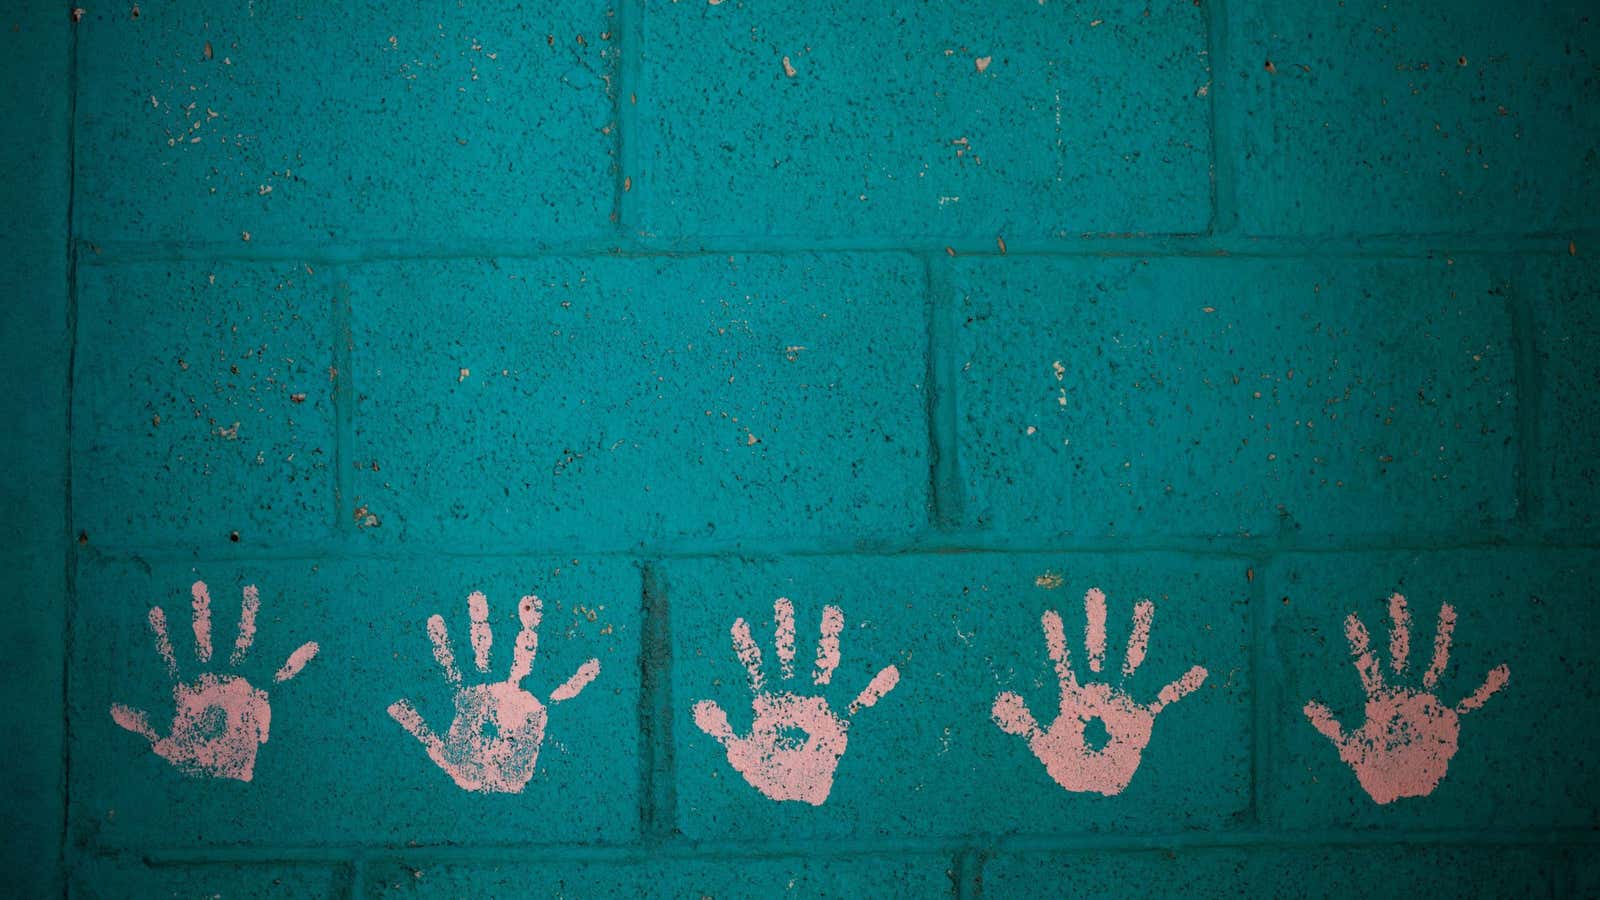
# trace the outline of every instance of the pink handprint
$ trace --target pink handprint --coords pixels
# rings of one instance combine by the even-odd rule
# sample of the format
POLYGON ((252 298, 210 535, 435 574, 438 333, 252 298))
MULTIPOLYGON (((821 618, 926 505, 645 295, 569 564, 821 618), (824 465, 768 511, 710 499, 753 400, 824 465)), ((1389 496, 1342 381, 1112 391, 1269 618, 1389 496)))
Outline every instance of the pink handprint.
MULTIPOLYGON (((171 727, 166 737, 157 736, 145 711, 118 704, 111 705, 111 716, 120 727, 147 738, 154 752, 188 774, 251 781, 258 747, 268 741, 271 716, 268 695, 238 676, 203 673, 190 683, 178 683, 179 672, 162 607, 153 607, 147 616, 157 649, 174 683, 173 692, 175 711, 171 727)), ((196 581, 191 588, 196 655, 200 663, 208 663, 212 656, 211 601, 206 584, 196 581)), ((237 666, 243 661, 253 641, 260 598, 256 586, 245 586, 242 591, 241 618, 229 665, 237 666)), ((316 642, 307 642, 293 651, 274 677, 275 684, 291 680, 319 652, 316 642)))
MULTIPOLYGON (((1447 603, 1441 605, 1430 667, 1422 678, 1423 691, 1386 685, 1372 651, 1368 631, 1355 612, 1346 617, 1345 631, 1366 696, 1364 727, 1346 736, 1328 708, 1318 701, 1308 701, 1303 710, 1313 726, 1334 744, 1342 760, 1353 769, 1361 786, 1377 804, 1387 804, 1399 798, 1429 795, 1445 776, 1452 756, 1457 752, 1461 716, 1480 707, 1509 680, 1509 669, 1504 663, 1493 668, 1476 691, 1452 708, 1442 705, 1432 691, 1448 664, 1456 611, 1447 603)), ((1405 598, 1397 593, 1389 598, 1391 668, 1396 675, 1405 675, 1410 649, 1410 617, 1405 598)))
MULTIPOLYGON (((1150 740, 1154 719, 1164 708, 1197 689, 1208 675, 1201 666, 1193 666, 1182 676, 1162 689, 1153 703, 1143 707, 1124 692, 1105 683, 1079 684, 1070 666, 1062 621, 1057 612, 1048 609, 1041 617, 1049 654, 1057 672, 1060 691, 1059 712, 1051 727, 1042 732, 1020 695, 1003 691, 993 703, 992 717, 1003 731, 1026 738, 1030 748, 1056 782, 1069 791, 1116 795, 1126 788, 1140 764, 1142 752, 1150 740), (1090 748, 1084 736, 1088 722, 1100 719, 1110 739, 1098 750, 1090 748)), ((1085 637, 1089 668, 1097 674, 1103 668, 1106 640, 1106 599, 1102 591, 1091 588, 1085 598, 1087 621, 1085 637)), ((1135 605, 1133 625, 1122 670, 1124 678, 1133 675, 1144 660, 1154 609, 1152 602, 1143 599, 1135 605)))
MULTIPOLYGON (((387 709, 391 717, 422 743, 432 761, 466 791, 520 793, 533 776, 547 721, 546 707, 519 685, 530 672, 537 650, 537 633, 542 617, 541 601, 535 596, 524 596, 519 603, 519 616, 522 626, 514 644, 513 659, 508 678, 502 682, 466 686, 456 665, 443 618, 436 613, 426 623, 435 657, 454 689, 455 718, 443 740, 428 727, 410 701, 402 698, 387 709)), ((470 639, 478 672, 488 674, 492 637, 486 597, 480 591, 469 594, 470 639)), ((599 674, 600 663, 592 657, 548 697, 552 704, 575 698, 599 674)))
MULTIPOLYGON (((730 764, 758 791, 772 800, 798 800, 820 806, 829 796, 837 764, 846 750, 849 720, 838 718, 823 697, 766 691, 760 652, 744 619, 738 618, 731 629, 735 652, 747 670, 752 694, 753 723, 749 735, 735 736, 724 710, 714 701, 702 700, 693 707, 696 726, 723 745, 730 764)), ((828 685, 840 660, 839 638, 845 622, 840 608, 825 605, 812 682, 819 687, 828 685)), ((795 678, 795 621, 793 604, 784 597, 774 603, 777 651, 783 681, 795 678)), ((892 664, 881 670, 848 706, 848 715, 872 706, 898 684, 899 670, 892 664)))

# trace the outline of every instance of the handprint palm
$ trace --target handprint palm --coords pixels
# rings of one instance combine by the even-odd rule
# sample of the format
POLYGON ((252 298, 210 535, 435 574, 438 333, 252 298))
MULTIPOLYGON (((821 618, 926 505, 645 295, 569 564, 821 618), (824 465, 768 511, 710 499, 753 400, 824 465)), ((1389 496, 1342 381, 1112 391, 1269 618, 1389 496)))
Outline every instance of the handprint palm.
MULTIPOLYGON (((1431 663, 1422 680, 1424 691, 1387 685, 1371 649, 1369 633, 1355 612, 1346 617, 1345 631, 1366 696, 1365 723, 1359 731, 1346 735, 1325 704, 1312 700, 1303 709, 1313 726, 1336 746, 1341 759, 1351 767, 1363 789, 1379 804, 1430 794, 1444 777, 1458 746, 1461 716, 1478 708, 1509 681, 1509 668, 1502 663, 1489 672, 1483 685, 1453 708, 1442 705, 1432 691, 1448 663, 1455 621, 1455 610, 1447 603, 1441 605, 1431 663)), ((1398 677, 1406 672, 1410 647, 1410 616, 1404 596, 1395 594, 1389 599, 1391 668, 1398 677)))
MULTIPOLYGON (((410 701, 403 698, 389 706, 389 715, 423 744, 430 758, 462 788, 470 791, 519 793, 533 776, 547 721, 546 707, 519 685, 530 672, 537 650, 537 634, 542 616, 541 602, 536 596, 524 596, 518 604, 522 628, 515 642, 510 676, 503 682, 464 686, 442 617, 436 614, 427 621, 435 657, 454 689, 455 717, 446 736, 442 739, 429 728, 410 701)), ((469 594, 470 638, 478 672, 488 674, 492 639, 486 596, 480 592, 469 594)), ((599 660, 591 658, 548 697, 553 705, 576 697, 599 673, 599 660)))
MULTIPOLYGON (((1196 665, 1160 691, 1157 700, 1147 706, 1138 704, 1124 691, 1104 683, 1079 684, 1070 666, 1062 621, 1057 612, 1048 609, 1041 618, 1049 652, 1059 678, 1060 704, 1057 717, 1047 730, 1042 730, 1021 697, 1011 691, 999 694, 991 711, 996 722, 1005 732, 1026 738, 1031 750, 1058 784, 1073 792, 1096 792, 1108 796, 1118 794, 1130 783, 1152 734, 1154 718, 1167 706, 1200 687, 1208 673, 1196 665), (1109 738, 1101 749, 1090 748, 1085 727, 1093 720, 1102 721, 1109 738)), ((1085 598, 1087 621, 1085 640, 1090 671, 1101 672, 1105 654, 1106 600, 1100 589, 1089 589, 1085 598)), ((1141 600, 1134 609, 1134 624, 1122 670, 1124 677, 1133 675, 1144 660, 1154 608, 1149 600, 1141 600)))
MULTIPOLYGON (((155 644, 174 683, 174 720, 165 738, 155 732, 145 711, 114 703, 110 714, 118 726, 147 738, 154 752, 188 774, 227 778, 248 782, 252 779, 258 747, 268 741, 271 712, 267 693, 238 676, 203 673, 190 683, 179 683, 179 671, 168 633, 164 611, 159 606, 151 609, 148 618, 155 644)), ((192 585, 193 624, 198 662, 208 663, 212 655, 211 602, 207 586, 199 580, 192 585)), ((230 665, 239 666, 253 643, 260 596, 255 586, 245 586, 242 591, 241 616, 230 665)), ((307 642, 295 650, 274 676, 275 684, 291 680, 319 652, 316 642, 307 642)))
MULTIPOLYGON (((735 736, 724 710, 714 701, 702 700, 693 707, 696 726, 723 744, 730 764, 758 791, 773 800, 798 800, 820 806, 829 796, 837 764, 846 750, 849 721, 836 715, 822 696, 804 696, 788 691, 777 693, 766 691, 760 650, 752 638, 748 624, 740 617, 731 628, 735 651, 747 670, 752 694, 753 723, 749 735, 735 736), (804 740, 790 737, 796 730, 804 734, 804 740)), ((820 688, 829 684, 840 659, 839 638, 844 626, 842 610, 828 605, 824 610, 812 683, 820 688)), ((774 604, 777 649, 783 681, 794 679, 795 635, 794 608, 788 599, 780 598, 774 604)), ((893 664, 881 670, 847 707, 849 716, 874 704, 898 684, 899 670, 893 664)))

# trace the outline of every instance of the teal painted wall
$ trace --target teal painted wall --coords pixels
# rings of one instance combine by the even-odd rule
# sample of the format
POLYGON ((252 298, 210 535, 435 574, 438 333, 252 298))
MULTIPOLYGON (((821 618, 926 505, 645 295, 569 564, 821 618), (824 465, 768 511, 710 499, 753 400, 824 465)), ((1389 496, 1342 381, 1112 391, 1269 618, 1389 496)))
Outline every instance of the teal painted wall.
MULTIPOLYGON (((0 14, 0 215, 6 482, 0 720, 4 723, 8 891, 22 896, 135 897, 1595 895, 1600 892, 1596 569, 1600 552, 1600 14, 1580 3, 1174 2, 762 3, 755 0, 397 4, 120 1, 109 5, 24 2, 0 14), (1003 722, 1023 703, 1047 730, 1062 695, 1047 649, 1048 611, 1059 611, 1074 679, 1114 686, 1145 707, 1197 665, 1205 680, 1171 691, 1125 784, 1070 791, 1003 722), (1345 634, 1353 612, 1370 632, 1377 675, 1455 707, 1503 665, 1510 681, 1459 720, 1459 746, 1441 779, 1385 804, 1371 785, 1437 764, 1427 751, 1362 767, 1360 745, 1341 753, 1307 718, 1317 700, 1352 734, 1372 712, 1345 634), (501 679, 533 639, 523 595, 542 598, 537 655, 521 685, 548 710, 537 754, 500 772, 520 791, 464 791, 477 730, 430 754, 395 718, 402 697, 435 733, 464 710, 430 647, 429 617, 441 615, 466 685, 501 679), (842 757, 790 785, 827 800, 771 800, 717 742, 710 702, 740 737, 759 719, 729 628, 741 618, 764 657, 764 689, 817 696, 849 727, 842 757), (270 730, 243 782, 168 761, 205 744, 142 739, 132 709, 167 739, 175 684, 152 638, 152 609, 163 610, 179 684, 231 672, 270 697, 270 730), (470 593, 483 592, 493 644, 481 675, 469 636, 470 593), (1397 672, 1388 597, 1411 608, 1410 669, 1397 672), (838 668, 813 661, 826 606, 842 611, 838 668), (1124 676, 1123 661, 1142 599, 1153 603, 1143 666, 1124 676), (209 585, 212 659, 197 661, 194 583, 209 585), (1423 683, 1444 604, 1454 646, 1437 685, 1423 683), (247 585, 260 597, 252 646, 230 665, 247 585), (796 680, 783 680, 780 596, 793 602, 796 680), (1091 664, 1094 587, 1106 596, 1104 671, 1091 664), (851 716, 851 699, 892 666, 899 683, 851 716), (290 681, 273 673, 308 641, 317 653, 290 681)), ((1392 740, 1412 752, 1450 716, 1433 708, 1392 740)), ((1090 747, 1124 714, 1090 703, 1090 747)), ((218 707, 195 724, 225 734, 218 707)))

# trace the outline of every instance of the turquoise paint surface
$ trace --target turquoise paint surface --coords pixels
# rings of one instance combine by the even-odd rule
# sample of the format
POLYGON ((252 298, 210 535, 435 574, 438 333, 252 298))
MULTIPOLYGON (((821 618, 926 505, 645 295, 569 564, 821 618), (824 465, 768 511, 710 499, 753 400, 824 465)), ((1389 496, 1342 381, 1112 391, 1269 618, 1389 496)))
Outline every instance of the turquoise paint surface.
POLYGON ((0 215, 6 482, 5 623, 0 658, 9 890, 23 897, 1422 895, 1596 893, 1596 532, 1600 333, 1595 164, 1600 145, 1600 18, 1580 5, 1189 2, 769 5, 751 1, 390 4, 145 2, 98 6, 27 2, 0 15, 0 215), (1355 729, 1365 704, 1342 624, 1358 613, 1388 667, 1387 596, 1412 603, 1411 678, 1424 669, 1441 603, 1458 614, 1440 700, 1456 704, 1502 663, 1510 684, 1462 720, 1460 749, 1432 794, 1378 806, 1301 711, 1314 698, 1355 729), (695 724, 694 703, 714 699, 740 733, 755 719, 729 626, 744 618, 775 680, 775 598, 797 609, 797 679, 840 711, 886 665, 901 679, 879 703, 849 717, 848 744, 822 806, 767 800, 695 724), (528 690, 545 700, 590 657, 601 673, 577 698, 552 704, 535 774, 522 794, 463 792, 386 711, 404 697, 440 732, 456 712, 426 624, 441 615, 468 683, 505 677, 528 593, 545 604, 528 690), (1059 697, 1040 614, 1059 610, 1075 670, 1148 703, 1192 664, 1208 670, 1202 686, 1159 714, 1133 781, 1116 797, 1066 792, 991 715, 997 694, 1015 691, 1047 725, 1059 697), (269 693, 273 718, 249 783, 187 776, 110 718, 113 702, 143 709, 164 734, 173 694, 147 619, 164 609, 181 678, 230 671, 269 693), (828 605, 842 610, 841 661, 829 686, 809 684, 820 622, 828 605), (1108 596, 1106 670, 1087 672, 1085 590, 1108 596), (487 675, 472 666, 467 596, 485 592, 494 641, 487 675), (194 582, 210 586, 216 658, 200 664, 189 619, 194 582), (1137 601, 1155 605, 1144 665, 1120 674, 1137 601), (262 598, 250 653, 228 666, 245 585, 262 598), (320 651, 293 681, 274 683, 275 670, 307 640, 320 651))

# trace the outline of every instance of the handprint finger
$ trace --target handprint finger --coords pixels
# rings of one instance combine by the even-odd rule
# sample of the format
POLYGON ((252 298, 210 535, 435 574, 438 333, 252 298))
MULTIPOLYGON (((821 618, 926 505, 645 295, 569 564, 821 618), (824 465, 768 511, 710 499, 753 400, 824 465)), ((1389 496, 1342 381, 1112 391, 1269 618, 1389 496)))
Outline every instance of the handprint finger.
POLYGON ((178 668, 169 636, 164 612, 161 607, 153 607, 148 614, 148 621, 157 651, 162 658, 170 675, 175 681, 178 677, 178 668))
POLYGON ((844 624, 843 612, 839 607, 829 605, 824 607, 821 625, 821 636, 818 643, 814 676, 814 683, 819 686, 828 685, 840 661, 840 637, 844 624))
POLYGON ((1315 701, 1309 701, 1302 710, 1315 729, 1339 748, 1343 748, 1345 740, 1342 728, 1329 709, 1322 703, 1315 701))
POLYGON ((1122 671, 1125 677, 1133 675, 1142 663, 1146 655, 1150 630, 1153 619, 1153 604, 1146 598, 1136 604, 1133 615, 1133 628, 1129 640, 1122 671))
POLYGON ((425 747, 430 757, 439 762, 445 759, 443 741, 425 723, 420 714, 409 700, 402 699, 391 704, 387 711, 390 716, 425 747))
POLYGON ((703 732, 724 744, 734 739, 735 737, 724 710, 713 700, 704 700, 695 704, 693 710, 695 723, 703 732))
POLYGON ((796 631, 794 606, 789 599, 780 597, 774 602, 775 644, 780 664, 781 677, 786 680, 794 677, 794 667, 793 663, 796 652, 796 631))
POLYGON ((449 640, 446 626, 442 616, 435 614, 427 621, 427 630, 432 643, 435 658, 450 683, 459 685, 462 679, 460 671, 457 667, 449 640))
POLYGON ((1364 689, 1370 697, 1383 689, 1383 681, 1380 668, 1376 662, 1370 647, 1370 636, 1364 625, 1355 613, 1351 613, 1346 619, 1345 632, 1356 667, 1364 689))
POLYGON ((474 591, 469 594, 468 600, 470 625, 469 630, 469 638, 474 654, 475 665, 480 673, 487 673, 489 669, 492 631, 488 622, 489 610, 486 596, 481 591, 474 591))
POLYGON ((1441 605, 1434 641, 1432 661, 1423 679, 1424 686, 1429 689, 1433 689, 1448 665, 1456 617, 1453 607, 1446 603, 1441 605))
POLYGON ((872 707, 897 685, 900 676, 896 666, 890 664, 879 672, 848 706, 848 714, 853 715, 862 709, 872 707))
POLYGON ((537 633, 542 617, 541 601, 536 595, 523 596, 519 604, 519 616, 522 626, 515 643, 513 661, 508 681, 511 685, 518 685, 529 673, 537 653, 537 633))
POLYGON ((600 665, 597 659, 591 658, 580 666, 578 670, 565 682, 554 691, 549 698, 552 704, 566 701, 575 698, 590 683, 599 675, 600 665))
POLYGON ((211 606, 211 600, 207 586, 201 581, 195 581, 191 587, 192 601, 192 625, 195 638, 196 656, 200 663, 209 663, 212 653, 211 606))
POLYGON ((1007 691, 997 695, 992 707, 992 719, 1005 732, 1032 740, 1040 734, 1038 724, 1021 697, 1015 693, 1007 691))
POLYGON ((230 664, 237 666, 244 660, 253 642, 256 626, 256 619, 260 603, 259 592, 255 585, 247 585, 242 588, 241 610, 238 631, 233 651, 230 656, 230 664))
POLYGON ((1198 689, 1204 682, 1208 674, 1207 670, 1197 665, 1192 667, 1178 679, 1170 683, 1159 692, 1157 699, 1149 708, 1152 715, 1159 714, 1165 707, 1174 703, 1198 689))
POLYGON ((1085 599, 1086 624, 1085 629, 1085 645, 1090 671, 1097 673, 1102 670, 1106 644, 1106 599, 1104 594, 1099 588, 1091 588, 1086 592, 1085 599))
POLYGON ((1389 599, 1389 611, 1391 620, 1390 645, 1391 668, 1396 675, 1403 675, 1407 667, 1410 649, 1410 637, 1411 617, 1404 596, 1396 592, 1389 599))
POLYGON ((762 662, 760 649, 752 638, 748 623, 742 618, 737 618, 730 630, 735 651, 737 656, 746 669, 752 692, 760 692, 763 687, 762 662))
POLYGON ((129 731, 140 735, 152 743, 158 741, 159 737, 149 723, 148 716, 145 711, 132 708, 122 704, 112 704, 110 714, 117 725, 129 731))
POLYGON ((275 674, 274 683, 282 683, 292 679, 301 671, 308 662, 316 656, 320 648, 316 642, 306 642, 292 652, 285 662, 275 674))
POLYGON ((1041 617, 1041 623, 1046 639, 1048 653, 1055 667, 1063 699, 1069 694, 1074 693, 1079 689, 1070 665, 1062 621, 1058 613, 1053 610, 1046 610, 1041 617))
POLYGON ((1487 701, 1491 697, 1509 681, 1509 670, 1507 665, 1501 664, 1489 672, 1484 683, 1470 696, 1461 701, 1456 707, 1456 713, 1463 714, 1481 708, 1487 701))

